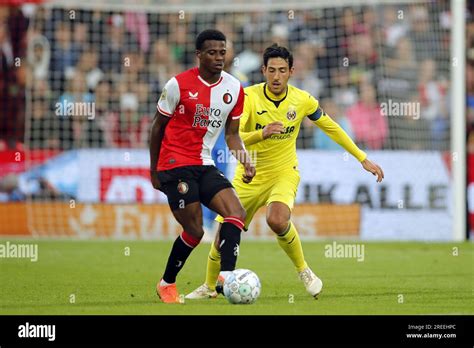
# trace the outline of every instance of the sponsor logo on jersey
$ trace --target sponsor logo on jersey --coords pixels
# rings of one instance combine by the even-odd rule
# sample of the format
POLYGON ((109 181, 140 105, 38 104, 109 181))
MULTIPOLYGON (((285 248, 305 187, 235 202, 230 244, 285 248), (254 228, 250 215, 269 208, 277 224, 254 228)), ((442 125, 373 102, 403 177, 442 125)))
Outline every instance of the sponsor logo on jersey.
POLYGON ((220 128, 222 124, 222 120, 212 120, 204 118, 201 116, 194 116, 193 123, 192 127, 202 127, 206 128, 210 126, 211 127, 216 128, 220 128))
POLYGON ((188 184, 185 182, 179 182, 177 188, 178 192, 181 194, 186 194, 188 192, 189 188, 188 184))
POLYGON ((190 91, 188 91, 189 97, 191 99, 198 99, 198 92, 194 93, 194 94, 190 91))
POLYGON ((196 104, 196 110, 194 115, 192 127, 207 127, 220 128, 223 122, 222 119, 210 119, 211 116, 218 117, 221 115, 221 110, 217 108, 206 107, 201 104, 196 104))
POLYGON ((290 106, 288 111, 286 115, 287 119, 291 121, 293 121, 296 117, 296 111, 294 107, 292 106, 290 106))
POLYGON ((267 112, 267 110, 263 110, 261 111, 257 111, 258 116, 259 115, 263 115, 262 114, 267 112))
POLYGON ((224 103, 229 104, 232 102, 233 98, 231 94, 230 93, 226 93, 223 95, 223 99, 224 103))
MULTIPOLYGON (((295 131, 295 126, 289 126, 284 128, 281 134, 289 134, 295 131)), ((258 123, 256 123, 255 130, 259 130, 265 128, 266 126, 267 125, 262 125, 258 123)))

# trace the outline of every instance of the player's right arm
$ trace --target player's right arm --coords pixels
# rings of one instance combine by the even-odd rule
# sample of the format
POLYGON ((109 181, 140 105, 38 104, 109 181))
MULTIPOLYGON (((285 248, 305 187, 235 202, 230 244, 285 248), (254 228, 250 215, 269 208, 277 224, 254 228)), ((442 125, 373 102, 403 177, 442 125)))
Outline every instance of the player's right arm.
POLYGON ((160 189, 161 186, 157 174, 157 165, 159 157, 162 141, 163 140, 166 127, 170 119, 170 117, 164 115, 157 111, 154 118, 151 128, 150 139, 150 172, 151 180, 152 184, 155 189, 160 189))
POLYGON ((164 136, 166 127, 174 113, 175 109, 179 102, 180 98, 180 90, 176 78, 172 78, 165 85, 157 105, 157 110, 151 127, 150 142, 150 173, 152 184, 155 189, 160 189, 161 186, 159 182, 157 174, 158 174, 157 167, 158 164, 161 146, 164 136))

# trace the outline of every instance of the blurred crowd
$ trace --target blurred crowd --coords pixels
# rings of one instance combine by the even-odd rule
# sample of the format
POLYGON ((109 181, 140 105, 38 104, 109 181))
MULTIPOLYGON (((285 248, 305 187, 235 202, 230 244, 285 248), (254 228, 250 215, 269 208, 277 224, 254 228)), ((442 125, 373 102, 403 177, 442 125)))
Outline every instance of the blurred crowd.
MULTIPOLYGON (((293 51, 295 72, 290 82, 314 95, 329 114, 365 149, 449 150, 450 104, 450 16, 449 1, 444 0, 424 5, 386 5, 330 8, 301 11, 269 11, 226 13, 182 13, 176 14, 73 10, 40 7, 0 8, 0 148, 21 148, 26 140, 29 147, 51 149, 114 147, 147 148, 149 127, 161 90, 168 79, 180 72, 195 65, 194 39, 201 30, 212 27, 222 30, 228 37, 228 52, 226 70, 235 75, 245 85, 261 82, 261 56, 264 49, 274 42, 288 47, 293 51), (77 116, 67 115, 63 107, 70 103, 85 103, 93 106, 92 114, 77 116), (391 105, 406 103, 417 107, 410 108, 409 114, 382 113, 383 103, 391 105)), ((298 148, 334 149, 338 147, 307 120, 303 124, 297 144, 298 148)), ((467 66, 468 83, 469 129, 474 129, 474 55, 471 48, 467 66)), ((468 42, 473 48, 474 34, 470 24, 468 42)), ((470 143, 474 146, 474 132, 470 143)))

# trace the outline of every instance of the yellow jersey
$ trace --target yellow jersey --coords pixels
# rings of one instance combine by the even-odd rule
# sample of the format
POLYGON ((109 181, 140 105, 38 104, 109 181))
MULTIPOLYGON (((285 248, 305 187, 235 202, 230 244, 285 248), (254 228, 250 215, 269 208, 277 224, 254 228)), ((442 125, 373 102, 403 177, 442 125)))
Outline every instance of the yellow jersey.
MULTIPOLYGON (((247 149, 254 160, 257 177, 277 175, 283 171, 292 169, 298 165, 296 150, 296 142, 302 120, 307 116, 328 135, 353 155, 360 161, 366 158, 366 154, 358 148, 342 129, 320 108, 318 100, 306 91, 297 88, 289 84, 284 96, 279 99, 269 91, 265 83, 259 83, 245 88, 244 110, 240 122, 239 132, 247 149), (278 121, 283 122, 284 131, 280 134, 274 134, 267 139, 263 139, 263 128, 269 124, 278 121)), ((235 177, 241 177, 244 167, 239 163, 235 177)))

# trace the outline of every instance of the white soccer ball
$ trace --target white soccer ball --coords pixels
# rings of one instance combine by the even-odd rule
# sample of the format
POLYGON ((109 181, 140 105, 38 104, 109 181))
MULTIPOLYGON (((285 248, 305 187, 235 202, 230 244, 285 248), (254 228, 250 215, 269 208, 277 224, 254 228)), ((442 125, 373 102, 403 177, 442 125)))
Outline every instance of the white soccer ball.
POLYGON ((261 291, 261 284, 259 278, 253 271, 246 269, 236 269, 229 274, 224 281, 223 288, 224 295, 231 304, 250 304, 255 302, 259 296, 261 291))

